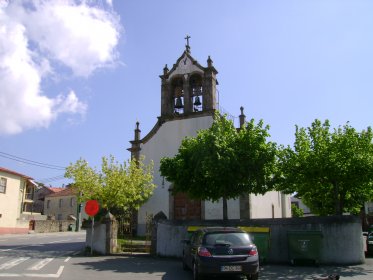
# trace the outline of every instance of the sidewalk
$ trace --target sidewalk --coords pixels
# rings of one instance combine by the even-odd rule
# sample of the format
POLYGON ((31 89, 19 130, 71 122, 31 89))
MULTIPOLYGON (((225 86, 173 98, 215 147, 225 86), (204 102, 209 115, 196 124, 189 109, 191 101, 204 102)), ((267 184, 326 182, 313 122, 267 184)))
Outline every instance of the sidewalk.
POLYGON ((279 265, 263 265, 260 270, 260 279, 263 280, 284 279, 303 280, 310 280, 316 278, 325 277, 332 274, 336 274, 340 275, 340 279, 367 280, 373 280, 373 258, 367 258, 365 264, 360 265, 346 266, 324 266, 322 265, 318 267, 314 266, 301 266, 279 265))

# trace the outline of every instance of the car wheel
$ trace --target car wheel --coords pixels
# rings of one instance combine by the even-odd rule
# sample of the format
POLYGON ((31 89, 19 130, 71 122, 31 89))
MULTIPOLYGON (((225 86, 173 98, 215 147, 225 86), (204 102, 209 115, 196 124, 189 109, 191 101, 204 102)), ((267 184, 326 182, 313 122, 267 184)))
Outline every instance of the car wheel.
POLYGON ((258 272, 254 274, 251 274, 247 275, 247 279, 250 280, 258 280, 259 278, 259 272, 258 272))
POLYGON ((193 280, 199 280, 201 279, 200 275, 198 271, 198 267, 195 261, 193 264, 193 280))

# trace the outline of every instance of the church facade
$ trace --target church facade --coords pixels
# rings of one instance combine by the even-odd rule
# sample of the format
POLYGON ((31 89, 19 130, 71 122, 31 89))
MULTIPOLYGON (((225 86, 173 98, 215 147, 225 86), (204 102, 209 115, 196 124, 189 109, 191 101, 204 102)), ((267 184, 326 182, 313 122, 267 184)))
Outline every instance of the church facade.
MULTIPOLYGON (((222 219, 223 215, 222 201, 217 202, 194 200, 188 199, 187 195, 182 193, 171 195, 172 184, 164 179, 159 171, 161 157, 173 157, 177 152, 182 140, 188 136, 196 136, 199 130, 209 128, 213 121, 214 113, 217 109, 217 72, 210 57, 208 57, 206 68, 198 63, 191 55, 190 47, 188 42, 185 50, 170 70, 165 65, 161 79, 161 114, 152 130, 142 139, 140 135, 139 123, 136 124, 135 137, 129 149, 132 157, 139 158, 144 155, 146 164, 153 160, 154 166, 154 184, 157 186, 152 196, 138 211, 137 231, 138 235, 144 235, 147 217, 157 214, 161 211, 170 219, 182 220, 189 219, 203 220, 222 219)), ((246 195, 236 199, 228 200, 228 219, 274 218, 291 217, 291 207, 290 196, 273 191, 262 195, 246 195)), ((244 125, 245 117, 241 107, 240 125, 244 125)))

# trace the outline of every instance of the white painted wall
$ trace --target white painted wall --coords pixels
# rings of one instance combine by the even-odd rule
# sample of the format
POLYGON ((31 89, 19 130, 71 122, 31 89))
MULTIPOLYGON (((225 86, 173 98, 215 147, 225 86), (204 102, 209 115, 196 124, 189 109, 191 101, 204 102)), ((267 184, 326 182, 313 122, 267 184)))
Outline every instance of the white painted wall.
POLYGON ((149 163, 152 159, 154 163, 154 182, 157 186, 151 198, 140 209, 138 215, 138 234, 142 235, 145 234, 146 215, 151 214, 155 215, 161 210, 169 218, 169 190, 170 182, 165 181, 163 187, 162 182, 162 178, 159 171, 160 163, 160 159, 163 157, 172 157, 177 153, 182 140, 187 136, 196 136, 198 130, 209 128, 212 124, 213 119, 212 116, 205 116, 203 117, 199 117, 165 122, 159 129, 157 133, 146 143, 141 146, 141 155, 145 155, 145 163, 149 163))
MULTIPOLYGON (((211 116, 201 117, 170 121, 164 123, 153 137, 146 143, 141 146, 141 155, 145 155, 145 163, 149 163, 152 159, 154 163, 154 183, 157 186, 151 198, 139 209, 138 216, 138 235, 145 235, 146 227, 146 219, 147 215, 154 215, 161 211, 169 218, 169 198, 170 196, 169 191, 170 183, 162 180, 159 170, 161 157, 173 157, 177 152, 182 140, 187 136, 195 136, 198 130, 210 128, 213 120, 211 116)), ((251 218, 272 218, 272 203, 274 206, 275 218, 287 217, 291 217, 290 196, 283 196, 278 192, 268 192, 268 194, 256 196, 251 194, 251 218)), ((205 201, 205 211, 204 215, 206 220, 217 219, 222 219, 223 216, 222 201, 214 203, 209 201, 205 201)), ((239 200, 228 200, 228 219, 240 219, 240 207, 239 200)))
POLYGON ((265 195, 253 195, 255 194, 250 195, 251 201, 251 219, 265 218, 280 218, 291 217, 291 210, 290 195, 284 195, 280 192, 275 191, 271 191, 266 193, 265 195), (274 211, 274 217, 272 211, 272 204, 274 211))
POLYGON ((21 186, 25 183, 23 178, 19 176, 4 172, 0 172, 0 177, 6 178, 7 182, 5 195, 4 193, 0 193, 0 214, 2 214, 0 221, 0 228, 4 227, 5 228, 11 228, 16 227, 17 223, 17 219, 19 218, 20 214, 21 201, 23 193, 21 191, 21 186))
MULTIPOLYGON (((205 201, 205 220, 223 219, 223 203, 221 198, 219 201, 214 203, 210 201, 205 201)), ((239 200, 235 200, 231 199, 227 201, 228 215, 228 219, 240 219, 240 209, 239 200)))

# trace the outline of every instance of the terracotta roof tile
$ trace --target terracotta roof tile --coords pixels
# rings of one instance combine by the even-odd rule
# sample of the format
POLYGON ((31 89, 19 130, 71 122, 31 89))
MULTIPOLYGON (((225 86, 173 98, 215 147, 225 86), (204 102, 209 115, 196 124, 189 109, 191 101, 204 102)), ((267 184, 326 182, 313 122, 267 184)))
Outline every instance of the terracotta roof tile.
POLYGON ((17 172, 1 167, 0 166, 0 171, 3 172, 12 174, 18 176, 22 177, 29 180, 34 179, 31 177, 17 172))
POLYGON ((63 190, 53 193, 52 193, 46 196, 47 197, 56 197, 67 196, 76 195, 76 191, 71 188, 60 188, 63 190))

